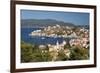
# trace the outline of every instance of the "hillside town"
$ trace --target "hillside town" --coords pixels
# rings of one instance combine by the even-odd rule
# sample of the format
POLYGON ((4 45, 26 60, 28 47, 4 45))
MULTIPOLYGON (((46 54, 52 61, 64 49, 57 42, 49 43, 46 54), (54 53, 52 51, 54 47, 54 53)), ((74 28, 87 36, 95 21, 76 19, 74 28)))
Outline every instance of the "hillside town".
POLYGON ((36 30, 30 33, 29 35, 32 36, 39 36, 52 37, 77 37, 75 32, 72 32, 72 28, 74 27, 64 26, 57 25, 53 26, 50 26, 46 27, 42 30, 36 30))
POLYGON ((72 51, 74 47, 78 47, 80 49, 89 49, 89 30, 84 28, 85 27, 82 28, 78 27, 74 27, 64 26, 56 25, 54 26, 49 26, 47 27, 42 30, 36 30, 30 33, 29 35, 32 36, 37 36, 52 37, 56 37, 54 38, 59 37, 61 37, 66 39, 67 38, 72 38, 68 41, 64 40, 62 41, 64 42, 60 43, 57 41, 55 45, 50 44, 44 45, 39 45, 39 49, 43 50, 42 51, 42 53, 50 52, 49 53, 52 58, 52 61, 54 61, 58 60, 59 53, 62 52, 63 52, 64 56, 68 59, 70 59, 71 55, 72 55, 71 52, 72 51), (46 48, 47 47, 49 48, 46 48))

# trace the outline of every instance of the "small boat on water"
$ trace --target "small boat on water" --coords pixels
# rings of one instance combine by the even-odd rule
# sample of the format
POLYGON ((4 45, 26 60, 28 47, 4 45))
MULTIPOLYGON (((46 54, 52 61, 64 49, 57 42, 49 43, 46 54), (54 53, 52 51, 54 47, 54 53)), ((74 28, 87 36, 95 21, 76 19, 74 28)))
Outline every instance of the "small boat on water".
POLYGON ((40 38, 43 39, 45 39, 45 37, 40 38))

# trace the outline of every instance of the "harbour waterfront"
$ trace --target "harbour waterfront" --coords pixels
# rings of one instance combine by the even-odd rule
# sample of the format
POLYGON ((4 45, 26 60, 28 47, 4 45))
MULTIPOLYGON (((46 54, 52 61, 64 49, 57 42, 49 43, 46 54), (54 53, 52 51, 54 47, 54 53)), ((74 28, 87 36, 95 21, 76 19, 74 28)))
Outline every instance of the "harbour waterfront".
POLYGON ((68 42, 71 38, 55 37, 57 38, 53 37, 49 37, 41 36, 32 36, 28 35, 33 31, 35 31, 43 28, 21 28, 21 40, 32 44, 43 45, 50 44, 55 45, 57 41, 60 43, 62 43, 64 39, 65 40, 68 42))

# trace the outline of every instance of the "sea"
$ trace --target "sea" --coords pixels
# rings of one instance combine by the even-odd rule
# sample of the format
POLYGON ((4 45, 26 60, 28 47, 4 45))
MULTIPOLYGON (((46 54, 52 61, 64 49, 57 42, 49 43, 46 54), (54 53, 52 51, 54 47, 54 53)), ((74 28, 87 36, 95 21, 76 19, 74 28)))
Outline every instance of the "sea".
POLYGON ((68 42, 70 39, 70 38, 56 37, 52 37, 38 36, 31 36, 29 35, 32 31, 41 30, 44 28, 21 28, 21 41, 27 42, 28 43, 40 45, 44 45, 48 44, 55 45, 58 41, 59 43, 59 44, 63 42, 64 41, 68 42))

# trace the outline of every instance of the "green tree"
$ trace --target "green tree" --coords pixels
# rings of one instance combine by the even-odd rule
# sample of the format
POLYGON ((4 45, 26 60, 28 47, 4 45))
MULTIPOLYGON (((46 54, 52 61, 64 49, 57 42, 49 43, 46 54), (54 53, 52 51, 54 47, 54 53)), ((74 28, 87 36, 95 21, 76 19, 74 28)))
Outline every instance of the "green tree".
POLYGON ((22 41, 21 44, 21 62, 40 62, 47 61, 51 61, 51 59, 50 54, 48 50, 48 46, 46 46, 46 48, 42 50, 43 49, 39 49, 38 45, 35 45, 35 43, 33 47, 33 44, 26 43, 22 41), (47 50, 46 51, 46 49, 47 49, 47 50))
POLYGON ((89 49, 84 48, 74 47, 75 48, 71 49, 71 55, 70 60, 80 60, 89 59, 89 49))
POLYGON ((32 45, 28 44, 24 43, 26 42, 21 42, 21 61, 23 62, 27 62, 31 61, 32 57, 32 45))

